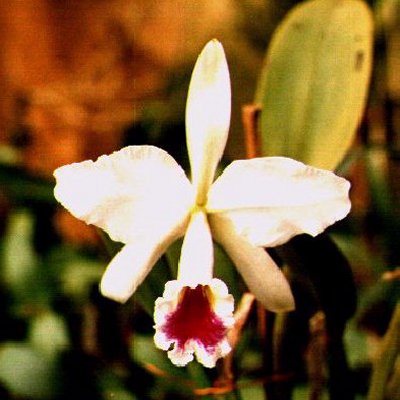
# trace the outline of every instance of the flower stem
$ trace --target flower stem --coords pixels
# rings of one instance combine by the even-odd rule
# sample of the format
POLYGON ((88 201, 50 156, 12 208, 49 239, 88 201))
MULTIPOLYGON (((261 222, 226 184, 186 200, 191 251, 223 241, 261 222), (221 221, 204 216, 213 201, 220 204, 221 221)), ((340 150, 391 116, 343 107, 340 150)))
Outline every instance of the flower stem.
POLYGON ((322 396, 324 386, 326 382, 325 371, 326 367, 325 363, 326 355, 327 335, 325 323, 325 314, 321 311, 319 311, 311 317, 309 321, 309 327, 310 337, 307 354, 307 367, 309 379, 309 400, 319 400, 322 396))
MULTIPOLYGON (((246 152, 246 158, 250 159, 261 156, 260 140, 260 136, 258 128, 258 117, 261 111, 261 107, 256 104, 249 104, 242 107, 242 120, 244 131, 244 136, 246 152)), ((267 373, 270 369, 271 360, 268 359, 270 346, 267 345, 267 311, 259 302, 257 305, 257 315, 258 333, 261 345, 264 349, 263 354, 263 363, 264 369, 267 373)), ((265 398, 268 398, 268 384, 264 385, 265 398)))
POLYGON ((395 362, 400 353, 400 301, 396 307, 391 320, 390 324, 381 344, 378 355, 374 363, 367 400, 380 400, 385 398, 385 394, 389 377, 393 370, 395 362))
POLYGON ((261 154, 259 135, 258 126, 258 116, 261 110, 260 106, 253 104, 242 106, 242 121, 244 129, 245 142, 246 152, 246 157, 250 159, 251 158, 259 157, 261 154))

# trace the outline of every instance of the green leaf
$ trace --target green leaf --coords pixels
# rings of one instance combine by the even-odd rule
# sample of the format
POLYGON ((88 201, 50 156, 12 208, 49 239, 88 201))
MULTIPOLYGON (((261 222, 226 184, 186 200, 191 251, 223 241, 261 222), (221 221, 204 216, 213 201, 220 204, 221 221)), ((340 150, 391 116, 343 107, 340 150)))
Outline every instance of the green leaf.
POLYGON ((50 310, 45 310, 33 317, 30 323, 29 331, 28 335, 30 343, 34 349, 39 351, 50 360, 56 361, 58 353, 69 348, 70 345, 66 323, 61 316, 50 310))
POLYGON ((154 266, 142 284, 138 288, 134 295, 135 299, 150 316, 152 316, 154 311, 154 306, 155 302, 158 297, 162 296, 164 288, 166 282, 172 279, 177 279, 174 277, 172 278, 170 274, 170 268, 169 263, 166 257, 162 257, 154 266))
POLYGON ((18 305, 34 303, 46 304, 49 298, 45 285, 44 278, 40 273, 39 268, 39 260, 32 244, 34 216, 26 210, 19 210, 10 214, 9 218, 2 250, 2 278, 13 296, 18 305))
POLYGON ((372 57, 373 24, 370 10, 362 0, 312 0, 303 3, 293 9, 281 23, 274 35, 267 53, 260 81, 258 85, 255 102, 262 106, 260 121, 262 155, 287 156, 320 168, 335 169, 352 143, 356 129, 361 117, 366 99, 371 69, 372 57))
POLYGON ((37 201, 49 204, 56 204, 53 192, 54 183, 49 180, 30 176, 21 169, 16 167, 4 164, 0 164, 0 181, 1 191, 14 200, 14 201, 22 203, 28 202, 37 201))
POLYGON ((183 379, 187 378, 186 369, 174 366, 168 358, 166 352, 156 348, 152 336, 143 335, 139 334, 135 334, 133 338, 131 350, 131 356, 134 361, 141 365, 145 366, 149 364, 156 366, 159 369, 179 378, 183 379))
POLYGON ((41 351, 26 343, 17 343, 9 342, 2 345, 0 352, 0 380, 12 394, 34 400, 41 400, 54 399, 59 389, 57 386, 58 383, 56 366, 51 359, 46 358, 41 351))

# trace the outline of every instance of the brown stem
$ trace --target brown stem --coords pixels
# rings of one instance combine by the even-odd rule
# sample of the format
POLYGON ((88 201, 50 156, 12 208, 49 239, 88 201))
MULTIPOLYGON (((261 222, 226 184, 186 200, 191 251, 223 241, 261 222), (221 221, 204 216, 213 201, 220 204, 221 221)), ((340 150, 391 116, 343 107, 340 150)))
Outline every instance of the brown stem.
POLYGON ((261 107, 257 105, 253 104, 249 104, 242 107, 242 121, 244 129, 245 141, 246 153, 246 157, 250 159, 251 158, 259 157, 261 155, 260 142, 260 137, 258 129, 258 117, 261 111, 261 107))
POLYGON ((234 315, 235 322, 233 327, 229 331, 227 337, 232 350, 223 360, 222 372, 215 385, 218 386, 227 386, 234 387, 233 359, 233 353, 236 346, 241 336, 241 333, 245 324, 248 319, 251 310, 255 299, 251 293, 245 293, 242 297, 239 305, 234 315))
POLYGON ((309 342, 307 356, 307 366, 310 383, 309 396, 309 400, 317 400, 321 399, 324 386, 326 382, 326 366, 325 362, 326 356, 326 341, 327 339, 325 321, 325 316, 323 312, 319 310, 309 321, 310 340, 309 342))
POLYGON ((388 382, 400 352, 400 301, 394 311, 390 324, 381 344, 378 354, 374 363, 372 373, 369 390, 367 398, 369 400, 384 400, 388 382))
MULTIPOLYGON (((246 158, 249 159, 258 157, 262 155, 260 144, 260 136, 258 126, 258 120, 261 110, 261 106, 254 104, 250 104, 242 106, 242 120, 244 131, 244 136, 246 152, 246 158)), ((263 306, 259 303, 257 303, 257 314, 258 334, 263 347, 263 361, 266 371, 270 371, 267 367, 266 357, 268 357, 266 353, 270 346, 267 346, 267 312, 263 306)), ((265 393, 265 397, 268 398, 267 393, 265 393)), ((265 389, 266 385, 264 385, 265 389)))

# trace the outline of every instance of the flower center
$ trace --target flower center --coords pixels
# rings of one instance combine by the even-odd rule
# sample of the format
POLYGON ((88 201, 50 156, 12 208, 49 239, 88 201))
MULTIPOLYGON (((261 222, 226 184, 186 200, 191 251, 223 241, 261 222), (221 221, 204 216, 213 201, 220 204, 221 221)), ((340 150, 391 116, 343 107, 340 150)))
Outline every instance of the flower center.
POLYGON ((201 344, 209 353, 213 352, 215 348, 225 336, 227 330, 222 320, 214 313, 210 299, 212 299, 212 293, 209 286, 199 285, 193 289, 189 287, 184 287, 181 292, 176 310, 170 313, 167 317, 166 322, 162 328, 168 339, 176 341, 176 346, 183 350, 186 343, 190 340, 194 340, 201 344))

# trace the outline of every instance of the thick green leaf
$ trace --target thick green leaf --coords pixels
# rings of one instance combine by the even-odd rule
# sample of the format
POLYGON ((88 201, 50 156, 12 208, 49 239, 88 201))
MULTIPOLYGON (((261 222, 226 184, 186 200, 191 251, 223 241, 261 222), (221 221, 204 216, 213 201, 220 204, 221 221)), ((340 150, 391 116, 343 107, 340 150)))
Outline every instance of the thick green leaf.
POLYGON ((317 167, 328 169, 335 169, 352 143, 354 134, 362 114, 366 98, 371 69, 373 24, 370 10, 362 0, 312 0, 303 3, 293 9, 287 16, 275 32, 266 56, 265 63, 256 96, 256 103, 262 105, 260 121, 262 154, 272 156, 287 156, 317 167))

